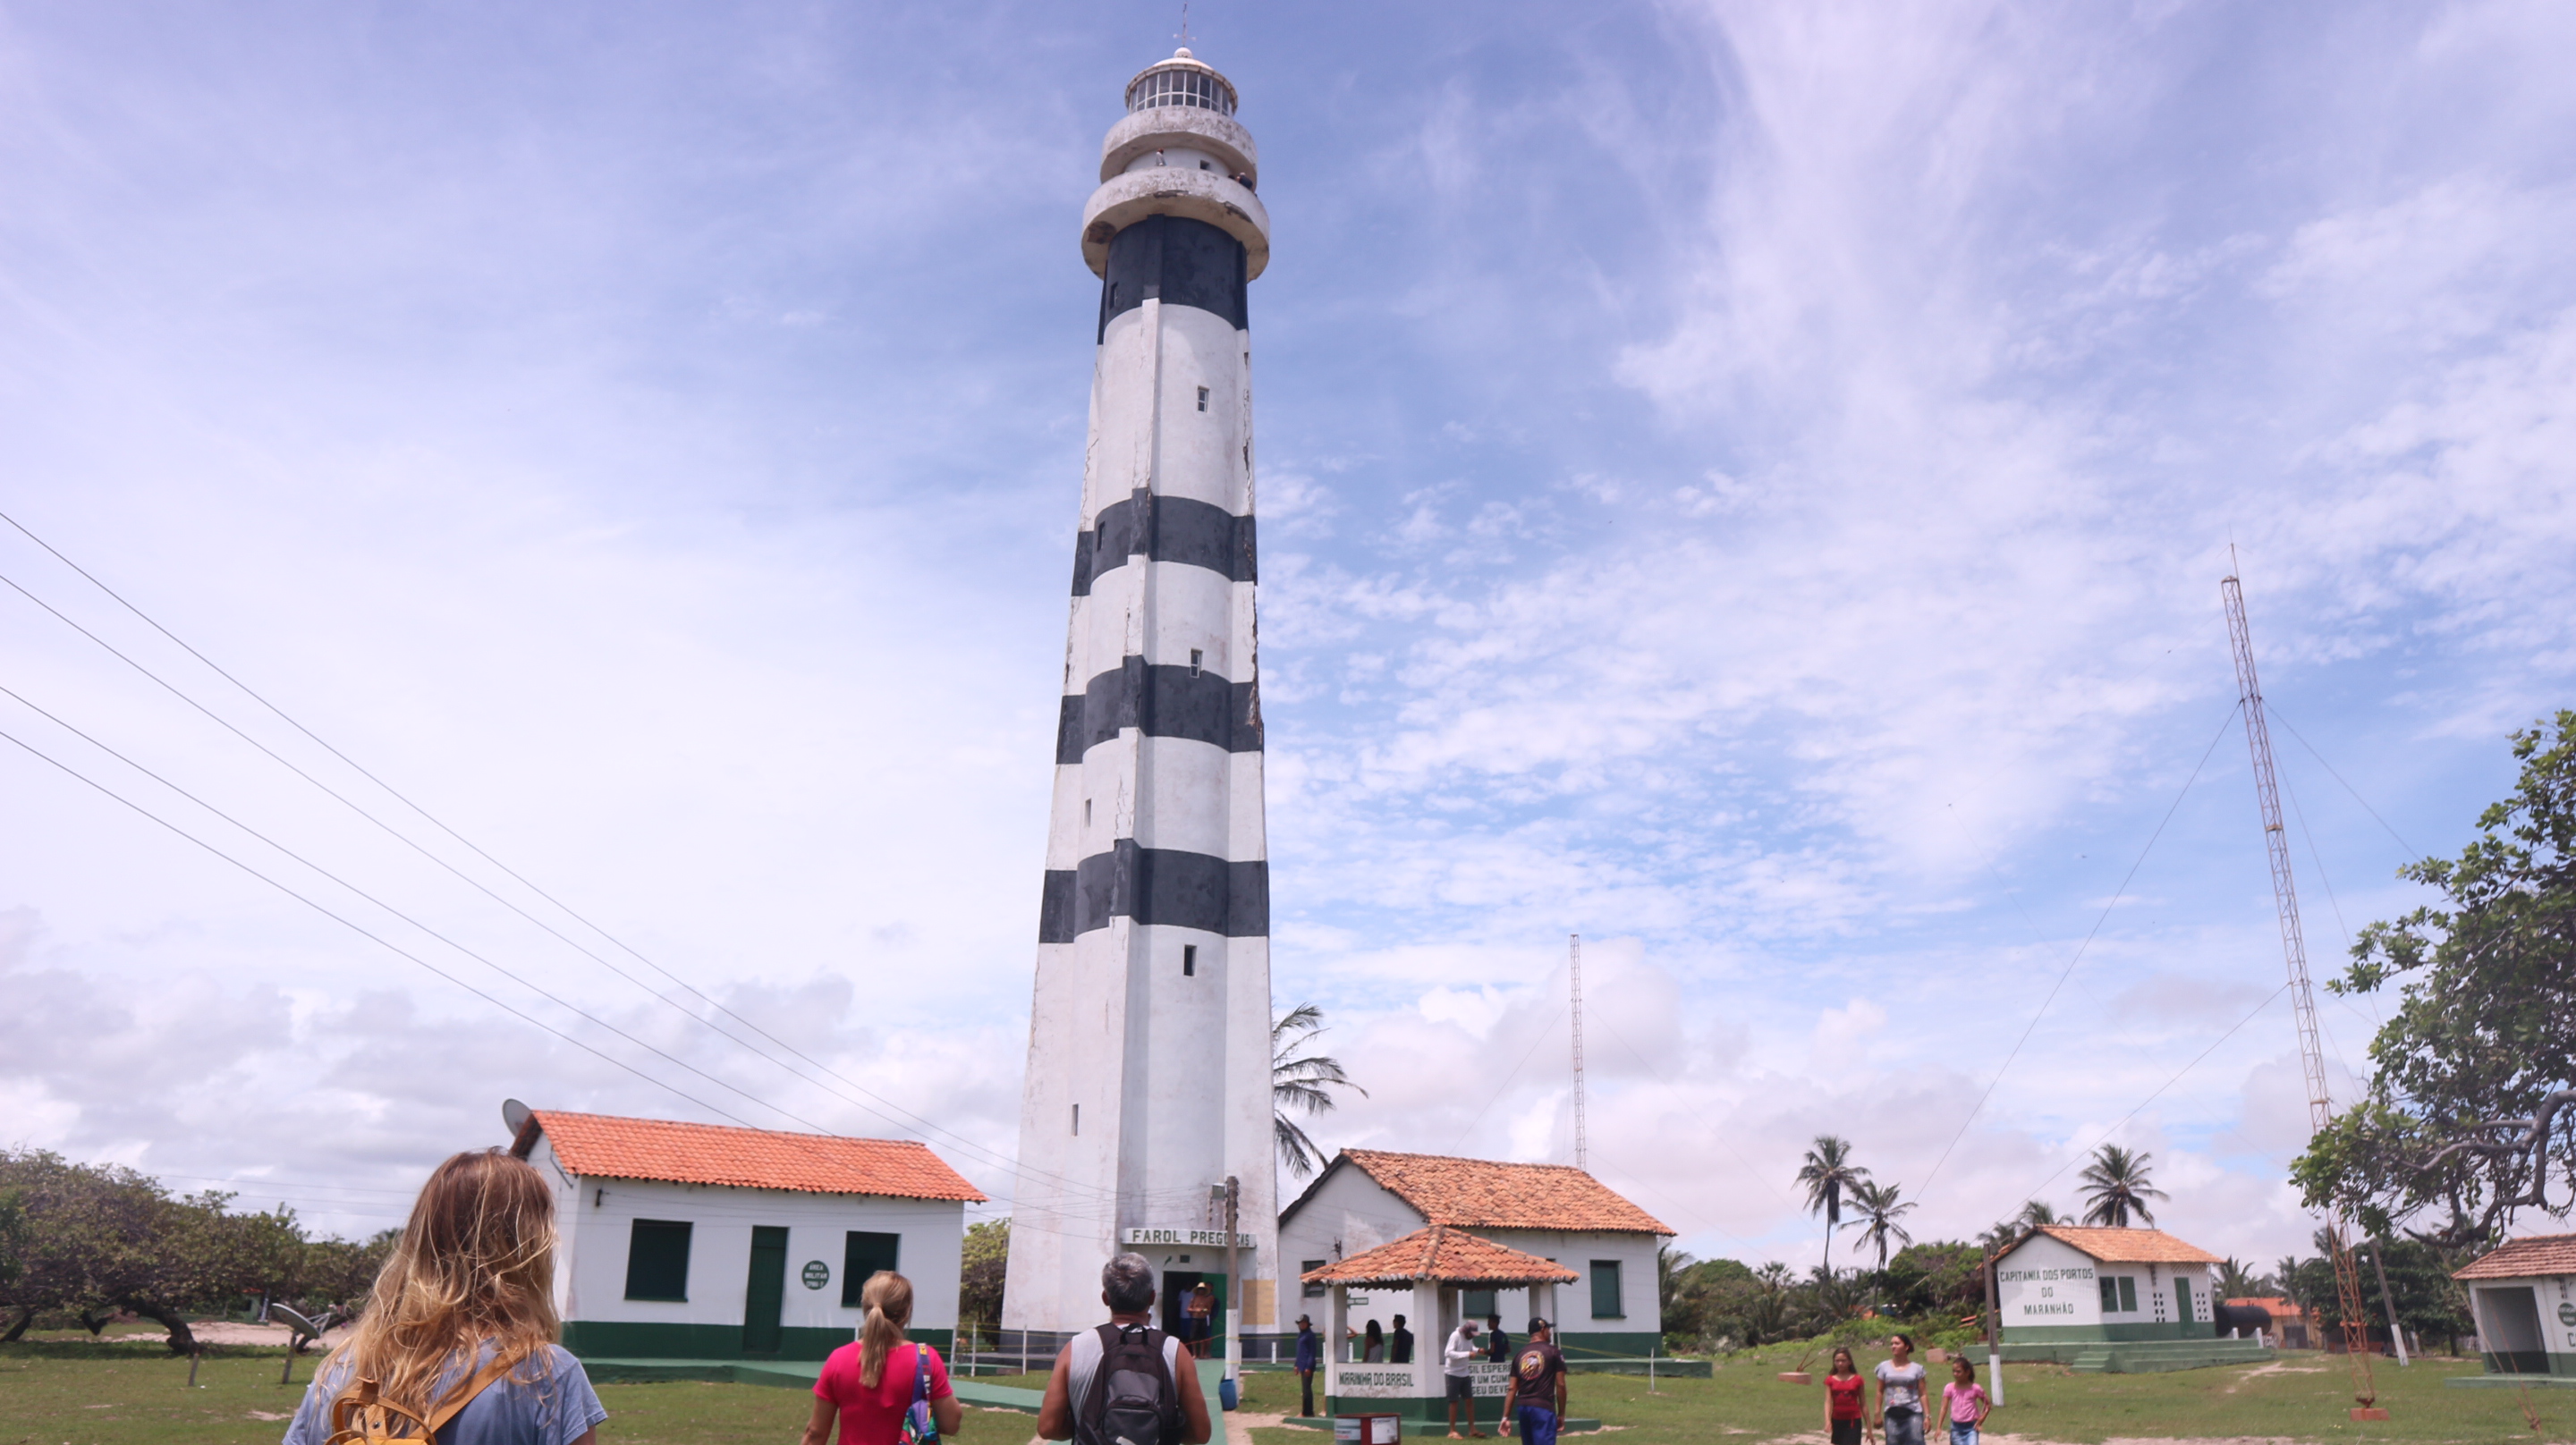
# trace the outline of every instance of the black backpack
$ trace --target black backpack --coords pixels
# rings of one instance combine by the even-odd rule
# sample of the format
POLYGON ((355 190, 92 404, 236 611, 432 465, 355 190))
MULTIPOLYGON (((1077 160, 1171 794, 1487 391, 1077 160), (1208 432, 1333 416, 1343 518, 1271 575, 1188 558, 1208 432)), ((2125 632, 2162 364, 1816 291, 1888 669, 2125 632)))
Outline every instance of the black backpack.
POLYGON ((1179 1445, 1182 1433, 1179 1391, 1164 1355, 1165 1332, 1141 1324, 1121 1326, 1113 1323, 1098 1327, 1103 1353, 1075 1422, 1076 1445, 1179 1445))

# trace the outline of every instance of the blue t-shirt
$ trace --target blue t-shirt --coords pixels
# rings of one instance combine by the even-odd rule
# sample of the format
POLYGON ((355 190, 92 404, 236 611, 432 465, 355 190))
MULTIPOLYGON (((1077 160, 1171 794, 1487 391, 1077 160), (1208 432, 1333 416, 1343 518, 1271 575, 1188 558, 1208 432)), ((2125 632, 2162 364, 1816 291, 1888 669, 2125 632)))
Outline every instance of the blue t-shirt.
POLYGON ((1300 1371, 1313 1371, 1320 1366, 1320 1339, 1312 1329, 1305 1329, 1300 1331, 1296 1341, 1295 1368, 1300 1371))
MULTIPOLYGON (((548 1345, 476 1396, 437 1433, 438 1445, 570 1445, 608 1417, 577 1358, 559 1346, 548 1345)), ((283 1445, 325 1445, 332 1432, 333 1404, 350 1371, 344 1357, 318 1371, 283 1438, 283 1445)), ((491 1344, 478 1348, 472 1368, 452 1368, 441 1377, 441 1388, 459 1385, 491 1359, 491 1344)))

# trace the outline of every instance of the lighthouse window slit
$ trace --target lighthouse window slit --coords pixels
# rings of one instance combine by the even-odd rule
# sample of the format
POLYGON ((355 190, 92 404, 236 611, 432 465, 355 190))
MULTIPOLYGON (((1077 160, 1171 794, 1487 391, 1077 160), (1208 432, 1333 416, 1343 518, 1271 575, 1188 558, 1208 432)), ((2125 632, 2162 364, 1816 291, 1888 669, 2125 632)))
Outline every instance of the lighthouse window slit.
POLYGON ((1196 389, 1197 397, 1197 410, 1201 412, 1207 412, 1210 392, 1209 388, 1203 386, 1196 389))
POLYGON ((1083 822, 1085 827, 1091 826, 1093 816, 1092 800, 1086 798, 1083 803, 1083 822))
POLYGON ((1203 651, 1199 649, 1191 649, 1189 653, 1189 673, 1192 678, 1201 676, 1203 663, 1203 651))
POLYGON ((1185 945, 1182 952, 1182 971, 1185 976, 1196 976, 1197 945, 1185 945))
POLYGON ((1071 1105, 1071 1133, 1075 1136, 1079 1136, 1079 1103, 1071 1105))

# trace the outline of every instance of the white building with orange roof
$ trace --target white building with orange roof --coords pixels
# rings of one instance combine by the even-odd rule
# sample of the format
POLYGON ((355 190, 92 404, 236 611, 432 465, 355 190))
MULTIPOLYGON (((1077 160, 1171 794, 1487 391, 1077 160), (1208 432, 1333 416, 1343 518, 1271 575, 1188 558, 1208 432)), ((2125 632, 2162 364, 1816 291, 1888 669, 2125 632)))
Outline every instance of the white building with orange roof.
MULTIPOLYGON (((1662 1336, 1656 1252, 1674 1230, 1578 1168, 1350 1148, 1336 1156, 1279 1216, 1280 1256, 1300 1278, 1433 1226, 1470 1231, 1488 1242, 1573 1270, 1574 1282, 1549 1290, 1561 1318, 1550 1315, 1569 1358, 1645 1356, 1662 1336)), ((1472 1319, 1498 1313, 1516 1339, 1538 1305, 1527 1285, 1467 1288, 1460 1307, 1472 1319)), ((1358 1291, 1348 1298, 1355 1326, 1373 1317, 1391 1330, 1394 1313, 1405 1313, 1420 1350, 1437 1351, 1439 1341, 1408 1308, 1405 1294, 1358 1291)), ((1284 1291, 1274 1327, 1290 1331, 1298 1314, 1320 1315, 1329 1298, 1324 1284, 1308 1279, 1297 1292, 1284 1291)))
POLYGON ((2490 1383, 2520 1385, 2542 1382, 2576 1384, 2576 1233, 2515 1237, 2452 1275, 2468 1289, 2486 1375, 2449 1378, 2447 1384, 2490 1383))
POLYGON ((912 1336, 947 1351, 957 1323, 964 1205, 987 1198, 924 1144, 528 1109, 514 1101, 504 1110, 515 1135, 511 1152, 537 1166, 553 1186, 561 1235, 555 1290, 565 1346, 587 1361, 811 1361, 852 1340, 860 1320, 859 1289, 877 1269, 897 1269, 915 1288, 912 1336))
POLYGON ((2269 1348, 2258 1341, 2222 1338, 2213 1283, 2220 1257, 2156 1228, 2046 1225, 2033 1230, 1997 1257, 1995 1268, 2001 1340, 2007 1360, 2055 1360, 2081 1370, 2124 1372, 2184 1368, 2265 1358, 2269 1348))

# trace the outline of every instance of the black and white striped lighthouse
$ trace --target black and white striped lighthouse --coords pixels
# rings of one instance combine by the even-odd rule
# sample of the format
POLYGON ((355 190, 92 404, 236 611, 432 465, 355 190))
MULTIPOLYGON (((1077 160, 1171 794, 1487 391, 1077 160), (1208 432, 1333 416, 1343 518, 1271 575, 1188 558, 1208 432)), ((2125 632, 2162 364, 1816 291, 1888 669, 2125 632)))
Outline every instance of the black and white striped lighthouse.
MULTIPOLYGON (((1105 138, 1099 184, 1082 214, 1081 251, 1102 289, 1041 915, 1004 1320, 1008 1328, 1073 1331, 1101 1319, 1099 1268, 1119 1248, 1143 1248, 1173 1285, 1227 1268, 1206 1231, 1222 1227, 1212 1188, 1237 1178, 1245 1277, 1276 1281, 1263 739, 1255 649, 1255 532, 1247 287, 1268 262, 1269 220, 1255 193, 1258 160, 1231 83, 1184 48, 1129 83, 1126 115, 1105 138)), ((1268 1291, 1258 1284, 1229 1303, 1263 1305, 1268 1291)))

